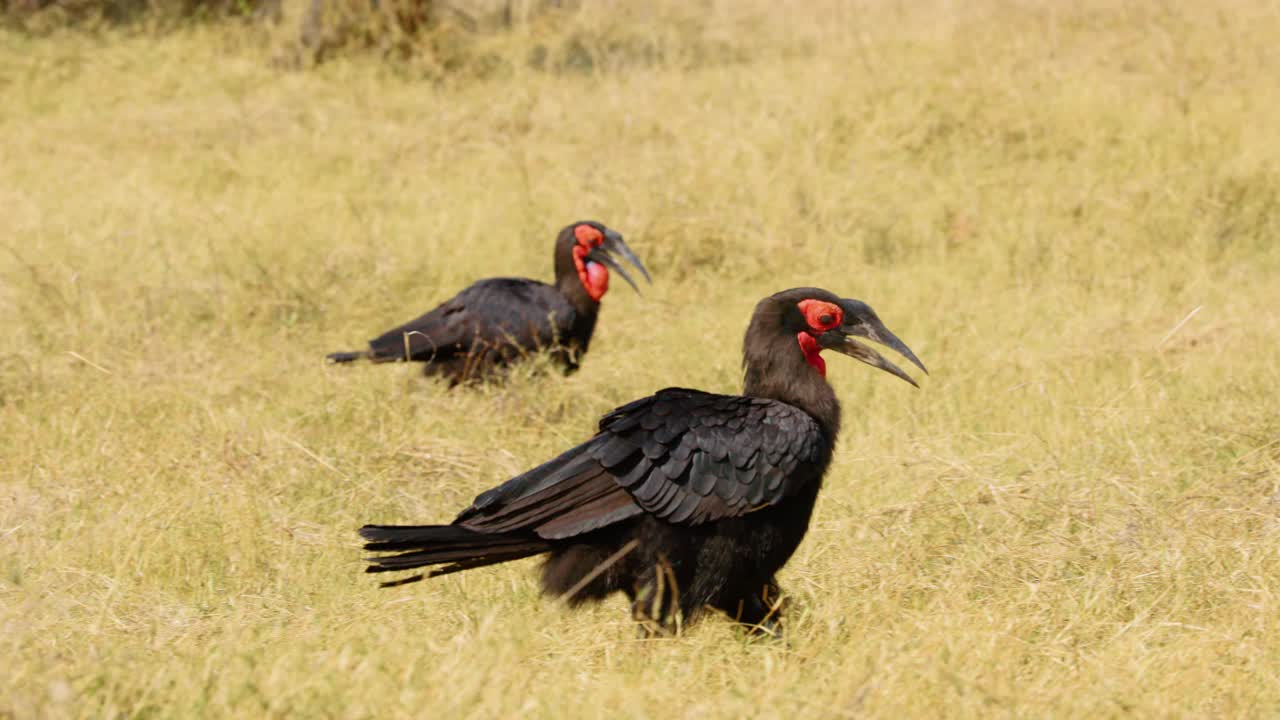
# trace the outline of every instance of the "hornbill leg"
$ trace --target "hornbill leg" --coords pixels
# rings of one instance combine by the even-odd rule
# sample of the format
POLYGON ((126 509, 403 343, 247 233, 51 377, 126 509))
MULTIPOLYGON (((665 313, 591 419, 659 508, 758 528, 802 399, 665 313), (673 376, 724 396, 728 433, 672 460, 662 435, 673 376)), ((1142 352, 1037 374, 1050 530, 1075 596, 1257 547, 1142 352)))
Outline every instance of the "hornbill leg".
POLYGON ((680 625, 677 611, 679 591, 674 570, 664 557, 650 569, 638 583, 632 595, 632 616, 638 625, 638 633, 640 638, 665 637, 679 633, 680 625))
POLYGON ((785 602, 776 580, 771 578, 754 593, 750 593, 725 607, 719 608, 736 621, 744 625, 750 634, 778 638, 782 637, 782 619, 785 602))

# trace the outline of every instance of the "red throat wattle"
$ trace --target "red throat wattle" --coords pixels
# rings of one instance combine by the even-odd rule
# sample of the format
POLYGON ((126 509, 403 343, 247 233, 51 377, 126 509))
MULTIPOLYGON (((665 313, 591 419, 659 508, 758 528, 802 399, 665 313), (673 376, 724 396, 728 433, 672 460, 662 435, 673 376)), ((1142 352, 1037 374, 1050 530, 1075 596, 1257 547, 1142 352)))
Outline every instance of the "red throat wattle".
POLYGON ((584 288, 591 299, 598 302, 608 290, 609 280, 609 274, 607 268, 599 263, 586 261, 585 257, 590 250, 579 244, 573 248, 573 257, 579 278, 584 288))
POLYGON ((817 340, 813 335, 808 332, 803 331, 797 334, 797 340, 804 354, 806 362, 814 368, 821 376, 825 377, 825 372, 826 368, 825 361, 820 354, 822 349, 817 340))

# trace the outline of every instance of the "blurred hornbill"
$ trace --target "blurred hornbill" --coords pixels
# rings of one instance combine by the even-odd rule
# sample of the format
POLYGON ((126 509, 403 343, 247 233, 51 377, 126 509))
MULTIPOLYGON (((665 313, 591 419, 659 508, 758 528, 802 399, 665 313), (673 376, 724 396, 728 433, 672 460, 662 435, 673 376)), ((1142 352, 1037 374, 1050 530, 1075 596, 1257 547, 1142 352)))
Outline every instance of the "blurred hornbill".
MULTIPOLYGON (((906 373, 856 338, 865 338, 890 347, 924 370, 914 353, 886 327, 868 305, 813 287, 780 291, 758 303, 744 338, 744 395, 723 395, 672 387, 614 410, 601 419, 596 436, 554 459, 478 496, 450 525, 404 526, 368 525, 359 530, 369 550, 394 554, 372 557, 367 571, 376 573, 434 566, 431 577, 549 552, 542 574, 542 588, 575 604, 621 591, 628 596, 643 632, 666 633, 697 618, 706 606, 717 609, 760 632, 778 632, 780 597, 774 574, 787 562, 805 534, 840 425, 840 409, 820 352, 830 348, 916 384, 906 373)), ((388 587, 421 579, 422 574, 383 584, 388 587)))
POLYGON ((374 362, 423 361, 425 374, 444 376, 452 385, 484 377, 542 349, 568 373, 575 371, 590 342, 602 298, 609 286, 609 269, 613 269, 638 292, 638 287, 613 255, 617 255, 633 264, 648 281, 648 272, 627 245, 620 234, 598 222, 585 221, 568 225, 558 235, 554 249, 555 285, 524 278, 494 278, 477 281, 435 309, 370 341, 368 351, 338 352, 327 356, 330 362, 341 363, 367 358, 374 362))

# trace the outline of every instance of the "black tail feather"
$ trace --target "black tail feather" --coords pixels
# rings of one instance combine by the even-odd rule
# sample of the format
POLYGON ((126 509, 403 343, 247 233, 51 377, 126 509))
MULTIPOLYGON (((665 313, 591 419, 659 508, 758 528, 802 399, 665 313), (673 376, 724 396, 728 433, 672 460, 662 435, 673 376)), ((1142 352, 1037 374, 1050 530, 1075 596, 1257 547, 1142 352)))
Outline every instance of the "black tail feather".
POLYGON ((350 351, 348 352, 338 352, 332 353, 326 356, 327 361, 335 364, 348 363, 370 357, 370 351, 350 351))
POLYGON ((415 575, 406 577, 390 581, 382 582, 379 585, 380 588, 390 588, 415 583, 423 580, 425 576, 422 574, 417 574, 415 575))
MULTIPOLYGON (((426 575, 431 577, 523 558, 549 551, 551 547, 549 543, 535 536, 520 534, 481 533, 455 525, 415 526, 396 526, 366 525, 358 531, 367 542, 363 548, 370 551, 398 553, 367 558, 370 564, 365 572, 376 573, 408 570, 422 567, 439 566, 426 575)), ((422 574, 384 584, 384 588, 422 579, 422 574)))

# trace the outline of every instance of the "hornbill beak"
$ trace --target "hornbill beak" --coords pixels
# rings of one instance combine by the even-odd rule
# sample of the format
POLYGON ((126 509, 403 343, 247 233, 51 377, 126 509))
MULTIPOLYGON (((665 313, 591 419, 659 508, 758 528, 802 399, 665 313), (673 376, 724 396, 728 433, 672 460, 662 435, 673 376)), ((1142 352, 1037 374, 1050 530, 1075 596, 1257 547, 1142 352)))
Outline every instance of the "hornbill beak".
POLYGON ((585 255, 586 260, 599 263, 616 272, 639 293, 638 286, 613 256, 615 254, 635 266, 647 281, 651 283, 651 279, 646 269, 642 263, 625 242, 621 234, 610 229, 605 231, 605 238, 602 244, 593 249, 585 255))
POLYGON ((928 375, 927 369, 905 343, 885 327, 876 314, 869 306, 858 300, 845 299, 838 302, 844 311, 844 322, 841 327, 830 330, 817 337, 821 346, 844 354, 897 376, 918 388, 918 384, 898 366, 881 356, 877 351, 855 339, 855 336, 865 338, 895 350, 928 375))

